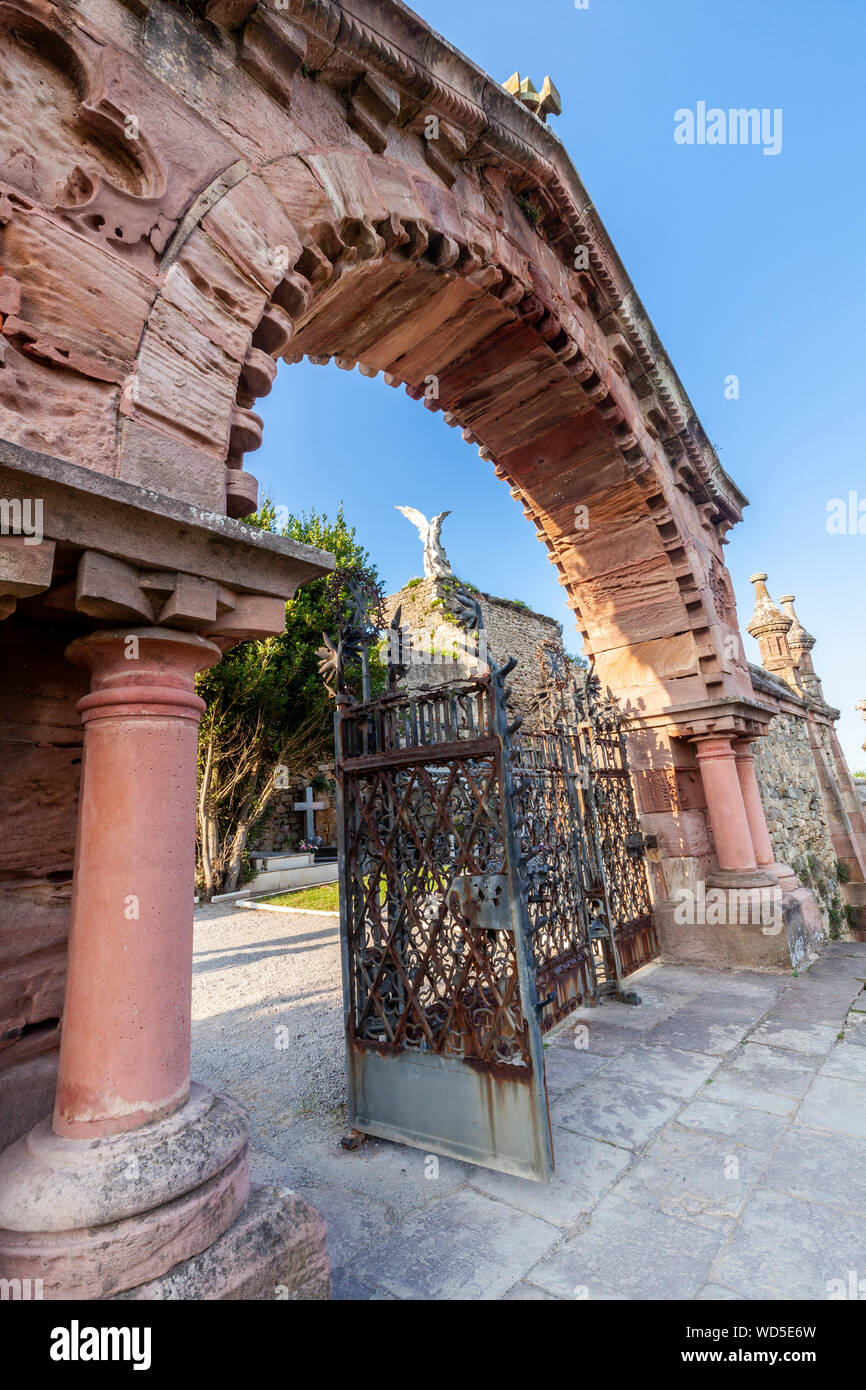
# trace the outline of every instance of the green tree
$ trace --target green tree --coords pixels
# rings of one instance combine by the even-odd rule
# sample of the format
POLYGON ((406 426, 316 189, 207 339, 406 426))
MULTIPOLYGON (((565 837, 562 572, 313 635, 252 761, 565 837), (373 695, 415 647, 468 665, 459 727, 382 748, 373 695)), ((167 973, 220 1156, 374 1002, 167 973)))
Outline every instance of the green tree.
POLYGON ((333 752, 333 707, 319 675, 317 653, 324 632, 334 641, 343 615, 339 574, 362 571, 380 592, 379 576, 368 554, 345 519, 342 504, 334 520, 315 512, 290 517, 278 528, 276 508, 268 499, 248 523, 334 554, 337 580, 325 577, 303 586, 286 606, 286 629, 265 641, 244 643, 227 652, 220 664, 198 677, 197 690, 206 703, 199 741, 199 777, 197 819, 198 888, 205 901, 218 893, 235 891, 240 882, 249 835, 265 815, 277 790, 292 787, 333 752))

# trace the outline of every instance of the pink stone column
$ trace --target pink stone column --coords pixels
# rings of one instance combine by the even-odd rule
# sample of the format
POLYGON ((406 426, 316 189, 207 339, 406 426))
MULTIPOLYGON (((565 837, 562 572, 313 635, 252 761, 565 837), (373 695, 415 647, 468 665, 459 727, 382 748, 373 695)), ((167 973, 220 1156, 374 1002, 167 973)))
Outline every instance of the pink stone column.
POLYGON ((164 1117, 185 1103, 189 1095, 197 728, 204 704, 194 691, 193 675, 221 659, 215 644, 186 632, 145 628, 126 631, 98 631, 71 644, 67 658, 93 672, 91 690, 77 705, 85 728, 65 1002, 53 1129, 59 1135, 79 1139, 115 1134, 164 1117))
POLYGON ((766 818, 755 771, 754 759, 749 742, 739 742, 734 745, 737 771, 757 865, 761 867, 773 866, 775 858, 766 822, 766 818))
POLYGON ((720 870, 727 872, 742 872, 756 869, 756 860, 733 747, 731 736, 708 736, 696 741, 696 751, 720 870))

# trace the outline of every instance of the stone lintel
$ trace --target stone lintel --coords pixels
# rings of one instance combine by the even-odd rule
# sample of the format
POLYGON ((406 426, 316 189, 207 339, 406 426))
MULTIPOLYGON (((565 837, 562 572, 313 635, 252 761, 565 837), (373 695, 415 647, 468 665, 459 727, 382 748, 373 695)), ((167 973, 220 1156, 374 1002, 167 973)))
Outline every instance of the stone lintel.
POLYGON ((48 591, 53 580, 49 564, 56 544, 63 552, 67 579, 71 560, 76 579, 48 597, 49 604, 81 613, 99 622, 136 618, 243 640, 283 629, 283 605, 302 584, 335 568, 332 555, 137 485, 0 440, 0 497, 40 500, 44 539, 40 547, 27 547, 14 536, 0 555, 0 595, 18 596, 48 591), (39 585, 30 583, 23 591, 19 571, 25 559, 30 571, 42 560, 39 585), (14 567, 4 588, 3 553, 14 567))
POLYGON ((670 706, 666 709, 645 715, 626 711, 626 716, 634 728, 665 728, 673 738, 690 739, 713 736, 727 736, 739 739, 751 739, 765 735, 775 711, 765 703, 736 696, 727 696, 692 702, 686 705, 670 706))

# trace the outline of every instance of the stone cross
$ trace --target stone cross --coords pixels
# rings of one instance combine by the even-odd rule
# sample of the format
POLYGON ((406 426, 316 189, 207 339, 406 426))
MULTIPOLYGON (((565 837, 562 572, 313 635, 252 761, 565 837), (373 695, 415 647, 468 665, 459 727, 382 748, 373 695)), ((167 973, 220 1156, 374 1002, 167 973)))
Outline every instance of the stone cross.
POLYGON ((306 812, 306 842, 312 842, 315 833, 314 824, 314 810, 326 808, 326 803, 313 801, 313 790, 311 786, 307 786, 303 800, 294 804, 294 809, 306 812))

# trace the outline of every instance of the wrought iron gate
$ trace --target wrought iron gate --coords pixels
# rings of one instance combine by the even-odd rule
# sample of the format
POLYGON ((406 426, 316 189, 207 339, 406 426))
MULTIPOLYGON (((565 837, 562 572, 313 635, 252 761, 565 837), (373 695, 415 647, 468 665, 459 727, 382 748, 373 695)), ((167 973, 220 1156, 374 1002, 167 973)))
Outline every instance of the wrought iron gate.
POLYGON ((411 698, 394 693, 362 705, 338 704, 336 721, 340 840, 341 926, 350 1121, 355 1128, 528 1177, 549 1178, 554 1170, 544 1082, 541 1034, 537 1021, 535 970, 511 804, 511 773, 501 680, 494 677, 411 698))
POLYGON ((550 652, 541 649, 536 728, 526 732, 509 716, 507 679, 516 660, 482 678, 408 694, 395 688, 404 667, 390 666, 388 693, 371 700, 359 604, 354 627, 321 653, 324 674, 334 678, 341 930, 350 1122, 355 1129, 541 1181, 554 1173, 544 1076, 542 1033, 577 1007, 610 993, 638 1003, 623 987, 622 978, 657 953, 646 874, 618 712, 610 699, 603 700, 591 673, 583 685, 550 665, 550 652), (343 659, 360 657, 365 673, 359 702, 345 682, 343 659))

